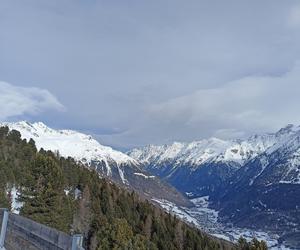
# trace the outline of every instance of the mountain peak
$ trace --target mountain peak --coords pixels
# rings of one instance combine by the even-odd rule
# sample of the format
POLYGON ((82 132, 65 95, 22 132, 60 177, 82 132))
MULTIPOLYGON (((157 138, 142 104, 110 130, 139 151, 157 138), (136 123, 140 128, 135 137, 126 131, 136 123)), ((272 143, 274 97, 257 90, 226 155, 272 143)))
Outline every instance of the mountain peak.
POLYGON ((47 125, 42 122, 35 122, 37 123, 33 123, 33 126, 44 128, 49 128, 47 125))
POLYGON ((10 123, 8 122, 0 123, 0 125, 7 126, 11 129, 18 130, 21 134, 22 138, 29 140, 31 138, 35 141, 38 149, 43 148, 46 150, 57 151, 64 157, 68 157, 70 156, 79 161, 85 158, 85 163, 91 164, 94 161, 104 161, 108 168, 111 163, 119 165, 129 163, 138 165, 137 161, 127 155, 115 150, 110 147, 102 145, 91 136, 72 130, 56 130, 49 127, 42 122, 30 123, 26 121, 20 121, 18 122, 10 123))
POLYGON ((297 126, 293 124, 288 124, 288 125, 280 129, 277 133, 278 134, 283 134, 292 133, 299 132, 300 130, 300 126, 297 126))
POLYGON ((145 148, 135 149, 129 152, 128 154, 141 162, 153 162, 156 164, 160 164, 167 161, 175 164, 180 164, 194 166, 199 166, 202 164, 210 162, 234 162, 239 165, 243 165, 247 161, 252 159, 258 155, 264 152, 270 153, 274 151, 284 144, 286 145, 289 140, 300 132, 300 127, 290 124, 281 129, 276 133, 271 133, 251 136, 247 139, 224 140, 214 137, 197 141, 193 141, 189 143, 173 143, 169 145, 159 146, 152 146, 145 148))

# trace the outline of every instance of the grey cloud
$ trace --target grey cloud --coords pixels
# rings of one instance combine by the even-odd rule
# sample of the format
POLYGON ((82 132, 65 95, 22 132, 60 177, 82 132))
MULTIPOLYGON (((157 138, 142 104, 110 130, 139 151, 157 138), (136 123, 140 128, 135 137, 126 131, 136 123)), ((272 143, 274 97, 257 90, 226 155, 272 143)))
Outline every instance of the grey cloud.
MULTIPOLYGON (((300 92, 299 86, 300 80, 300 63, 298 62, 291 70, 280 76, 258 76, 246 77, 215 88, 198 90, 194 93, 169 100, 164 102, 149 106, 145 111, 146 120, 127 133, 118 134, 114 139, 130 143, 132 134, 139 133, 142 135, 143 131, 147 131, 147 136, 143 135, 143 139, 150 135, 147 139, 153 143, 166 142, 177 140, 193 140, 211 136, 223 138, 239 138, 247 136, 253 133, 272 132, 284 126, 288 123, 300 124, 299 98, 300 92), (142 130, 139 126, 143 126, 142 130)), ((107 140, 108 138, 102 137, 107 140)))
POLYGON ((245 131, 251 132, 277 129, 289 122, 297 124, 300 124, 299 98, 300 92, 299 86, 300 80, 300 63, 298 62, 290 71, 280 76, 273 77, 263 76, 255 76, 243 78, 216 88, 210 89, 200 90, 192 94, 173 99, 150 107, 149 112, 150 116, 158 120, 162 119, 167 120, 170 126, 174 121, 181 123, 183 128, 182 133, 186 129, 195 129, 206 130, 206 133, 213 135, 214 131, 214 127, 203 127, 200 125, 209 120, 211 124, 218 124, 222 129, 215 134, 220 135, 221 130, 224 136, 224 129, 235 133, 245 131))
MULTIPOLYGON (((254 131, 241 122, 237 131, 232 131, 227 117, 217 102, 203 101, 203 107, 199 108, 199 100, 192 94, 203 91, 218 92, 229 91, 228 83, 263 76, 276 79, 290 70, 299 58, 300 52, 300 36, 297 19, 299 2, 295 0, 211 1, 192 0, 187 3, 180 0, 150 1, 122 1, 90 0, 84 1, 62 0, 0 0, 0 78, 23 87, 30 87, 32 83, 39 83, 38 88, 50 90, 69 110, 63 114, 44 113, 32 118, 46 121, 52 126, 62 128, 73 128, 98 135, 99 140, 114 146, 128 147, 150 143, 163 143, 173 139, 188 140, 201 138, 216 134, 224 135, 226 130, 234 135, 254 131), (178 102, 182 102, 176 110, 170 109, 167 115, 164 111, 168 102, 174 101, 178 102), (215 119, 216 112, 220 112, 219 119, 215 119), (196 107, 192 107, 191 102, 194 102, 196 107), (204 105, 208 106, 206 111, 204 105)), ((229 116, 240 115, 234 119, 249 121, 249 117, 260 117, 261 113, 258 109, 248 110, 248 98, 235 99, 239 106, 245 107, 245 112, 239 113, 235 106, 229 116)), ((289 116, 283 116, 283 123, 291 122, 289 116)), ((267 120, 265 126, 271 129, 273 121, 267 120)), ((226 94, 214 93, 219 98, 225 98, 226 94)), ((224 106, 230 106, 230 100, 224 100, 224 106)), ((274 103, 274 110, 281 109, 274 103)), ((263 129, 261 124, 255 124, 263 129)), ((279 88, 284 89, 283 83, 279 88)))
POLYGON ((44 111, 53 109, 59 111, 63 111, 64 107, 50 92, 44 89, 36 88, 32 87, 28 88, 15 86, 11 84, 4 82, 0 82, 0 107, 1 105, 0 114, 0 120, 5 120, 12 117, 19 116, 26 114, 31 115, 36 115, 44 111))

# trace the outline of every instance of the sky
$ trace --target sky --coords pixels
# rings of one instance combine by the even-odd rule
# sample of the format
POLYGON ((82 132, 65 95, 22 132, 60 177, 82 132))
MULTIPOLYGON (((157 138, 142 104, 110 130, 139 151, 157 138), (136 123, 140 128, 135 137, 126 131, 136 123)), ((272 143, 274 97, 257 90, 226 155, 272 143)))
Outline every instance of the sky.
POLYGON ((246 137, 254 133, 273 132, 289 123, 300 124, 300 2, 296 0, 235 0, 221 1, 211 0, 201 1, 155 0, 151 1, 137 0, 126 1, 122 0, 0 0, 0 121, 27 120, 31 122, 42 121, 52 127, 78 130, 95 136, 101 143, 124 150, 149 144, 163 144, 175 141, 189 141, 212 137, 218 137, 224 139, 246 137))

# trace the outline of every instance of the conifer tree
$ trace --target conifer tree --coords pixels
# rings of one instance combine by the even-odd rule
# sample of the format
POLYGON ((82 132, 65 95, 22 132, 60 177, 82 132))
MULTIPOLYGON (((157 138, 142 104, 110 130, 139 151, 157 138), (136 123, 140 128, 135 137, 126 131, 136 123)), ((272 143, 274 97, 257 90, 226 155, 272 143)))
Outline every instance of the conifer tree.
POLYGON ((41 222, 47 225, 58 228, 62 230, 66 231, 67 229, 64 222, 66 218, 62 216, 63 206, 63 176, 61 170, 54 160, 49 157, 38 154, 32 165, 32 172, 27 181, 26 189, 22 192, 23 194, 21 200, 25 202, 25 206, 21 209, 21 213, 33 219, 41 222))

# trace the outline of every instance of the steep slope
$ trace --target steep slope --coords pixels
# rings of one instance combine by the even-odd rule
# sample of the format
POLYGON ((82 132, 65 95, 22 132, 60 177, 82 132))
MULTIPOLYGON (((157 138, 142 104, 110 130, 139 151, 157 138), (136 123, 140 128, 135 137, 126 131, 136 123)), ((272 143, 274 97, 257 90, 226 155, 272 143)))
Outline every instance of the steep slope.
POLYGON ((13 123, 2 123, 0 126, 7 126, 11 129, 18 130, 21 134, 22 138, 29 140, 32 139, 34 140, 38 149, 50 150, 56 152, 65 157, 71 157, 92 169, 96 169, 100 176, 104 177, 108 177, 118 184, 127 188, 131 188, 150 198, 154 197, 157 198, 168 199, 180 205, 191 205, 189 201, 181 194, 168 184, 163 182, 158 178, 149 174, 144 170, 142 170, 138 161, 121 152, 114 150, 110 147, 104 146, 90 136, 76 131, 68 130, 56 130, 51 128, 40 122, 32 124, 24 121, 13 123))
POLYGON ((174 143, 170 145, 156 146, 152 145, 130 151, 128 155, 142 163, 146 170, 166 180, 183 192, 189 193, 193 197, 207 195, 211 195, 212 192, 216 192, 219 186, 231 178, 234 173, 243 166, 263 153, 267 152, 271 153, 281 146, 292 140, 293 137, 299 133, 300 127, 289 125, 276 133, 260 135, 255 135, 245 140, 234 140, 226 141, 214 138, 190 143, 174 143))
POLYGON ((253 137, 246 141, 234 140, 236 141, 226 141, 214 138, 190 143, 174 143, 170 145, 158 146, 149 146, 139 149, 135 149, 129 152, 129 156, 141 162, 146 170, 166 180, 183 192, 187 193, 192 197, 208 195, 216 191, 219 186, 225 181, 248 160, 253 158, 257 155, 262 152, 273 143, 272 137, 268 135, 261 137, 253 137))
MULTIPOLYGON (((285 140, 281 140, 268 149, 262 154, 247 163, 237 171, 233 175, 223 189, 224 191, 220 196, 214 198, 218 208, 225 221, 231 221, 241 226, 250 225, 256 228, 261 228, 267 230, 278 230, 280 233, 285 231, 289 233, 289 237, 297 232, 299 237, 300 225, 300 213, 299 209, 300 205, 300 144, 300 136, 299 127, 289 126, 276 133, 277 137, 284 134, 285 140)), ((283 238, 288 237, 283 234, 283 238)))
POLYGON ((258 229, 275 232, 282 236, 282 241, 289 241, 295 247, 299 247, 300 227, 300 126, 289 125, 275 133, 253 136, 245 140, 224 141, 216 139, 212 139, 189 143, 175 143, 171 145, 159 146, 151 146, 141 149, 135 149, 129 152, 130 156, 142 162, 147 170, 167 180, 181 191, 189 193, 191 197, 209 195, 212 206, 219 211, 220 219, 227 223, 232 223, 241 227, 251 227, 256 230, 258 229))

